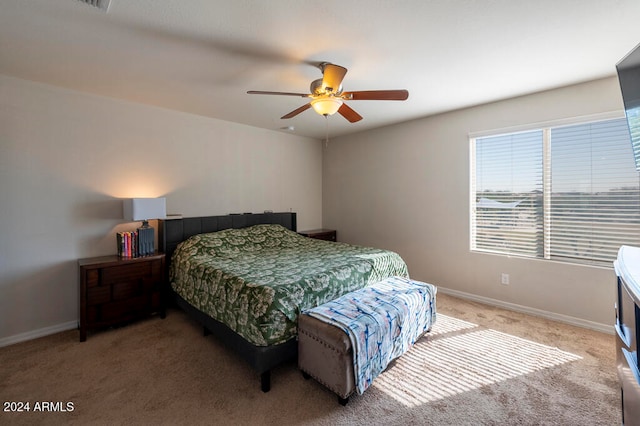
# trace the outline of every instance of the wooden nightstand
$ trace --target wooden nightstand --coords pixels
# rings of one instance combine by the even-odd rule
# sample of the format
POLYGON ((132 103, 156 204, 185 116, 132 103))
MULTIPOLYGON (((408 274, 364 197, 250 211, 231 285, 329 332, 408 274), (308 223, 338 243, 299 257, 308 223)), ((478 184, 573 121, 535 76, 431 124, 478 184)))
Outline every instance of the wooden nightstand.
POLYGON ((337 241, 337 234, 336 230, 328 229, 315 229, 313 230, 300 231, 299 234, 307 237, 312 238, 323 240, 332 241, 337 241))
POLYGON ((160 254, 136 258, 124 258, 116 255, 82 259, 78 261, 80 276, 80 342, 85 341, 88 329, 117 325, 155 313, 160 313, 161 318, 165 318, 165 254, 160 254))

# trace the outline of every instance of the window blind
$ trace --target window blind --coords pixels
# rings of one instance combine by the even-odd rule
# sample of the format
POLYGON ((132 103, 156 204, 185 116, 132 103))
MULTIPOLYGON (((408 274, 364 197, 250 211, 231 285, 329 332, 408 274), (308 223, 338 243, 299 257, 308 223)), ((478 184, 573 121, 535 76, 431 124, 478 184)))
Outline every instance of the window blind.
POLYGON ((633 151, 628 127, 624 118, 559 127, 553 127, 532 131, 471 139, 471 250, 610 266, 621 245, 640 246, 640 176, 635 169, 633 151))
POLYGON ((472 215, 472 249, 492 252, 536 257, 542 255, 543 245, 543 223, 542 219, 543 161, 542 153, 543 133, 539 130, 528 132, 475 139, 475 174, 473 172, 472 191, 474 195, 472 215))
POLYGON ((567 258, 590 263, 609 263, 614 260, 620 245, 640 245, 640 179, 636 171, 626 121, 620 119, 556 128, 551 129, 551 191, 550 214, 550 258, 567 258))

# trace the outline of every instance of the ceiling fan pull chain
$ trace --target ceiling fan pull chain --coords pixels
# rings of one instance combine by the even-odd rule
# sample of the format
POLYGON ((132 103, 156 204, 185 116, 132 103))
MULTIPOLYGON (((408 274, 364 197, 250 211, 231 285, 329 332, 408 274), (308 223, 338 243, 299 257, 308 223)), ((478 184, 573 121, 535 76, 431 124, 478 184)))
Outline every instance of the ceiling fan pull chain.
POLYGON ((328 148, 329 136, 329 126, 328 115, 325 115, 326 127, 326 133, 325 144, 325 148, 328 148))

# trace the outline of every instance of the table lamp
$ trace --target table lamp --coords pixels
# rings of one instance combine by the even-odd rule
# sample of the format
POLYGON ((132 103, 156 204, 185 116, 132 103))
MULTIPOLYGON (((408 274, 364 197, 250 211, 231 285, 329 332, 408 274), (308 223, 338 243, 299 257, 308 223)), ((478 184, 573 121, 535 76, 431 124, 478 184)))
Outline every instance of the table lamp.
POLYGON ((123 215, 125 220, 130 221, 142 221, 142 226, 137 229, 138 233, 138 255, 143 256, 153 254, 155 250, 154 245, 154 229, 149 225, 148 221, 152 219, 162 219, 166 218, 166 198, 163 197, 159 198, 132 198, 123 200, 123 215))

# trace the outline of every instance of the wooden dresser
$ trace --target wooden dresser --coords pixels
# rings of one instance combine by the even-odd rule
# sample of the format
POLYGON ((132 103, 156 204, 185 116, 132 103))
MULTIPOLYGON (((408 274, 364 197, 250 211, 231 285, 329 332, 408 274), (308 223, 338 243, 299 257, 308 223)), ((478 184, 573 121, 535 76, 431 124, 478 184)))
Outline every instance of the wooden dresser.
POLYGON ((638 356, 640 352, 640 248, 627 246, 622 246, 619 251, 617 259, 614 264, 617 278, 617 301, 615 306, 616 314, 616 359, 617 369, 621 390, 621 404, 623 425, 630 426, 640 426, 640 360, 638 356))
POLYGON ((99 328, 121 324, 155 313, 159 313, 161 318, 165 318, 165 303, 164 299, 165 283, 165 254, 156 254, 148 256, 135 258, 124 258, 116 255, 82 259, 78 261, 80 276, 80 341, 85 341, 88 329, 99 328))
POLYGON ((311 238, 330 241, 337 241, 337 234, 336 230, 328 229, 314 229, 312 230, 300 231, 299 234, 311 238))

